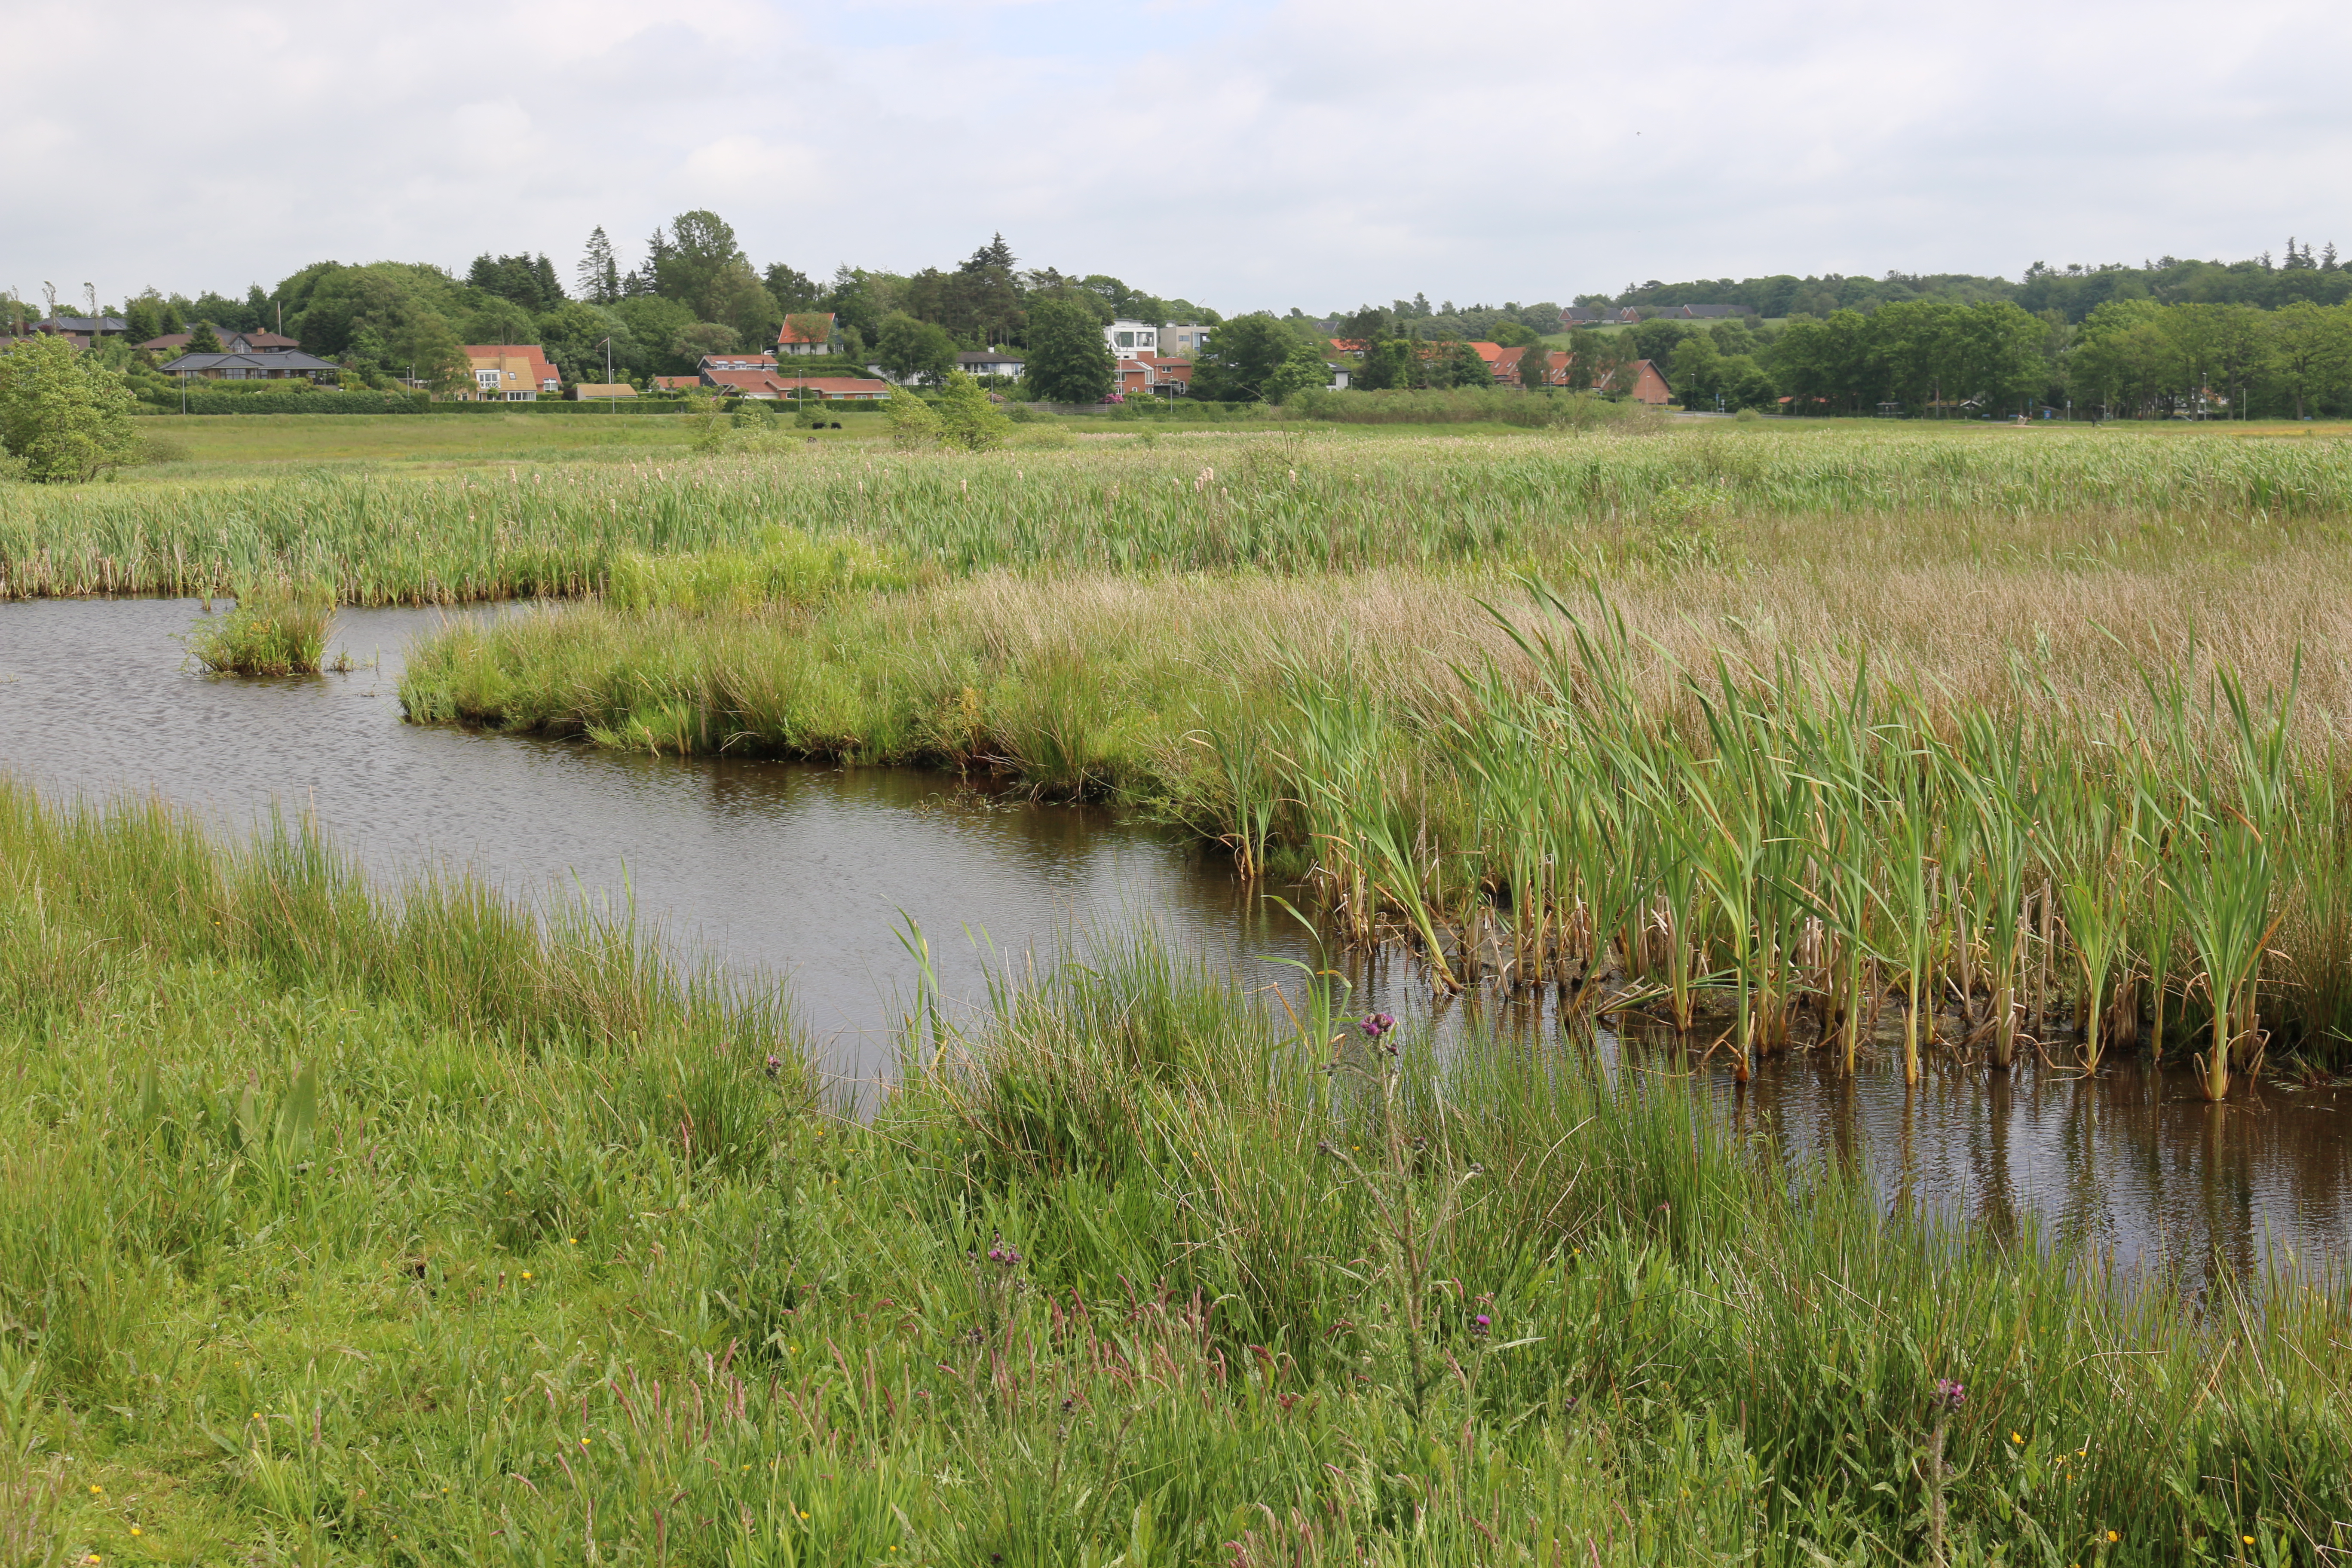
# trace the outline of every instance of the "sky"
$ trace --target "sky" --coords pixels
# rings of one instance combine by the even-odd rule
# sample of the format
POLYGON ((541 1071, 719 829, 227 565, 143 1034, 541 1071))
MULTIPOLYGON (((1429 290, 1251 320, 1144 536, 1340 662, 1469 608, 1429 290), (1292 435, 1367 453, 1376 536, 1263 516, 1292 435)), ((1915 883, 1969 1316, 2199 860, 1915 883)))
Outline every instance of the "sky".
POLYGON ((1951 8, 1847 2, 1590 5, 1581 0, 408 0, 398 7, 337 0, 5 0, 11 37, 40 40, 39 65, 20 50, 0 115, 0 289, 118 302, 143 288, 241 294, 319 259, 433 261, 460 272, 478 252, 546 251, 568 281, 591 227, 604 226, 631 265, 649 231, 680 211, 707 206, 730 220, 751 259, 823 276, 843 262, 897 272, 956 263, 1001 230, 1024 265, 1099 274, 1221 310, 1336 310, 1426 292, 1433 301, 1566 300, 1639 281, 1773 273, 1952 271, 2016 276, 2028 265, 2283 253, 2288 237, 2352 244, 2352 98, 2339 74, 2352 49, 2352 5, 2294 0, 1951 8))

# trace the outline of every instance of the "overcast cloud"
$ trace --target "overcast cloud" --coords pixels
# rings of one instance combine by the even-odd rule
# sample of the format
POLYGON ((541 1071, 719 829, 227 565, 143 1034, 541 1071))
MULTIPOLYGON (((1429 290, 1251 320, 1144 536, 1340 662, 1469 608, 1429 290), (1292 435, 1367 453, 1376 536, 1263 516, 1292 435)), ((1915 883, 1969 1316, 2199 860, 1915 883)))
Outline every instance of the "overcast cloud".
POLYGON ((755 263, 909 269, 957 261, 1001 228, 1024 264, 1099 273, 1223 309, 1334 309, 1425 291, 1458 301, 1559 299, 1653 278, 1899 269, 2017 273, 2028 263, 2248 255, 2299 237, 2352 243, 2346 193, 2352 177, 2352 6, 2292 1, 1946 9, 1828 2, 1664 6, 1528 0, 1076 3, 1073 0, 699 0, 690 7, 593 0, 413 0, 408 4, 9 0, 9 35, 43 47, 11 70, 0 120, 0 287, 119 300, 142 288, 239 292, 321 258, 433 260, 460 271, 478 251, 548 251, 568 279, 590 226, 604 224, 632 263, 647 231, 679 210, 708 205, 730 220, 755 263))

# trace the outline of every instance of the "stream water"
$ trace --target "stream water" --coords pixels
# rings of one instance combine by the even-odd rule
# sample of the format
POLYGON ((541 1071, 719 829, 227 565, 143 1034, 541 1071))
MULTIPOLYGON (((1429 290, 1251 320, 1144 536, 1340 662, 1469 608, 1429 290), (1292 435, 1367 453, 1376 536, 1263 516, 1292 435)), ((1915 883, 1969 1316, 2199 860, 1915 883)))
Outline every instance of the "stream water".
MULTIPOLYGON (((1053 953, 1071 931, 1148 920, 1175 945, 1266 982, 1293 974, 1265 961, 1306 954, 1305 935, 1286 915, 1238 886, 1223 859, 1166 831, 1087 808, 996 800, 951 779, 910 771, 625 756, 585 746, 404 724, 395 693, 403 647, 441 618, 433 610, 344 611, 334 641, 362 667, 347 674, 282 681, 220 680, 194 670, 178 640, 204 611, 194 600, 0 603, 0 766, 57 798, 100 799, 152 790, 238 832, 278 812, 311 815, 333 842, 389 879, 431 866, 467 867, 516 895, 625 899, 671 943, 782 978, 827 1065, 852 1080, 886 1072, 893 1032, 913 993, 915 966, 900 939, 911 921, 927 937, 943 991, 973 998, 992 969, 1053 953)), ((2004 1232, 2030 1224, 2112 1250, 2121 1262, 2248 1268, 2288 1254, 2305 1267, 2352 1258, 2352 1188, 2346 1180, 2352 1096, 2271 1087, 2225 1107, 2204 1106, 2185 1075, 2126 1066, 2087 1082, 2053 1071, 1941 1071, 1909 1092, 1893 1071, 1844 1079, 1821 1060, 1772 1062, 1743 1090, 1715 1079, 1726 1117, 1772 1140, 1793 1165, 1836 1160, 1864 1170, 1888 1205, 1973 1217, 2004 1232)), ((1432 1008, 1406 965, 1370 965, 1356 1001, 1428 1019, 1453 1039, 1559 1037, 1545 1005, 1432 1008)), ((1673 1054, 1603 1038, 1612 1068, 1672 1065, 1673 1054)))

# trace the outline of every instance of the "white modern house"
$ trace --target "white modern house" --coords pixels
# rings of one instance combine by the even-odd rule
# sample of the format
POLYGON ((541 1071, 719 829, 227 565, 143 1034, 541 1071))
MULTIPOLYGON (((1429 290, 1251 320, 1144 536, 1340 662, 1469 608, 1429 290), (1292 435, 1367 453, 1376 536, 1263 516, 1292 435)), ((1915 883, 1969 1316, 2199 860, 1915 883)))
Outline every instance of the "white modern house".
POLYGON ((1116 321, 1104 329, 1107 342, 1118 358, 1131 358, 1140 354, 1155 354, 1159 352, 1160 330, 1154 323, 1122 319, 1116 321))
POLYGON ((1017 379, 1024 374, 1025 360, 1021 351, 1009 348, 994 348, 987 350, 960 353, 957 356, 959 369, 975 377, 995 376, 1017 379))
POLYGON ((1179 323, 1164 326, 1159 332, 1162 353, 1175 357, 1192 358, 1207 348, 1211 329, 1192 323, 1179 323))

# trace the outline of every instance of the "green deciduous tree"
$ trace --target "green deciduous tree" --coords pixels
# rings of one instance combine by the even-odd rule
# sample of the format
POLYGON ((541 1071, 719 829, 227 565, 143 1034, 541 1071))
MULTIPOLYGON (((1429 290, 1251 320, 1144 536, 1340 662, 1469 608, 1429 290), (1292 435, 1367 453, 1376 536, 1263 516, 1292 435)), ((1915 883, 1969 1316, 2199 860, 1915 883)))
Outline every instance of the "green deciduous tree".
POLYGON ((885 411, 893 441, 902 447, 918 447, 934 444, 941 435, 941 421, 939 414, 919 396, 903 388, 895 388, 890 395, 885 411))
POLYGON ((1027 321, 1024 379, 1040 401, 1066 404, 1097 403, 1115 384, 1116 363, 1093 307, 1068 298, 1034 299, 1027 321))
POLYGON ((679 333, 700 323, 690 308, 677 301, 652 294, 625 298, 611 310, 627 327, 640 347, 646 374, 682 374, 692 371, 701 352, 723 352, 692 349, 692 357, 685 357, 688 350, 679 348, 679 333))
POLYGON ((1486 388, 1496 384, 1492 370, 1470 342, 1455 342, 1443 345, 1438 354, 1429 362, 1429 384, 1441 387, 1486 388))
POLYGON ((644 352, 634 334, 615 311, 572 300, 540 319, 540 341, 548 357, 567 382, 604 382, 606 366, 604 339, 610 337, 614 374, 646 369, 644 352))
POLYGON ((960 371, 950 373, 937 411, 940 438, 944 444, 967 450, 985 450, 1002 444, 1009 433, 1012 420, 991 402, 987 394, 971 377, 960 371))
POLYGON ((447 394, 471 383, 472 374, 457 333, 446 318, 436 311, 423 310, 411 313, 381 335, 383 371, 393 375, 415 377, 433 392, 447 394))
POLYGON ((2323 307, 2307 300, 2298 300, 2279 309, 2270 324, 2272 343, 2271 371, 2283 395, 2291 400, 2295 418, 2302 419, 2310 403, 2339 397, 2352 381, 2352 306, 2323 307))
MULTIPOLYGON (((436 267, 400 263, 375 263, 357 268, 327 261, 308 268, 279 284, 278 298, 284 301, 286 327, 309 352, 328 358, 340 358, 362 329, 370 327, 389 337, 411 315, 430 310, 453 321, 461 321, 481 300, 436 267)), ((223 320, 200 300, 191 308, 190 316, 223 320)))
POLYGON ((781 310, 787 313, 811 311, 818 309, 824 291, 812 279, 788 265, 778 263, 768 266, 763 274, 763 283, 781 310))
POLYGON ((136 399, 122 374, 74 350, 61 336, 43 334, 20 342, 0 356, 0 446, 21 465, 26 477, 39 482, 82 482, 138 459, 138 444, 131 418, 136 399))
POLYGON ((1717 395, 1721 361, 1710 336, 1695 333, 1674 345, 1666 368, 1669 383, 1686 408, 1713 403, 1717 395))
POLYGON ((1770 374, 1753 354, 1740 353, 1722 356, 1717 365, 1717 389, 1727 408, 1734 411, 1748 408, 1769 410, 1778 406, 1779 388, 1770 374))
POLYGON ((1322 352, 1312 342, 1296 342, 1286 359, 1265 379, 1261 393, 1266 402, 1280 405, 1298 392, 1327 386, 1331 380, 1329 364, 1322 352))
POLYGON ((125 311, 126 330, 123 336, 134 346, 163 334, 163 301, 152 289, 130 301, 125 311))
POLYGON ((466 343, 479 345, 536 344, 540 336, 537 318, 521 305, 505 298, 494 296, 484 299, 462 318, 457 326, 466 343))
POLYGON ((1228 320, 1216 331, 1209 348, 1196 358, 1192 388, 1197 395, 1222 401, 1257 401, 1265 398, 1268 383, 1291 359, 1301 340, 1281 320, 1265 311, 1228 320))
POLYGON ((698 209, 677 215, 651 259, 657 289, 663 296, 686 303, 707 320, 716 319, 704 308, 721 272, 742 257, 733 229, 713 211, 698 209))
POLYGON ((1367 390, 1393 390, 1410 386, 1416 361, 1416 344, 1405 339, 1391 338, 1379 341, 1368 341, 1360 369, 1352 381, 1355 386, 1367 390))
POLYGON ((938 324, 920 321, 904 312, 895 312, 884 321, 877 347, 877 360, 888 374, 901 382, 919 381, 932 386, 942 385, 955 368, 958 348, 955 339, 938 324))
POLYGON ((740 336, 734 328, 724 323, 698 321, 677 330, 670 342, 671 357, 682 368, 670 374, 686 374, 697 368, 702 357, 737 353, 741 347, 740 336))
POLYGON ((785 314, 747 261, 738 258, 719 268, 711 279, 698 308, 705 319, 734 327, 741 342, 747 344, 772 343, 785 314))

